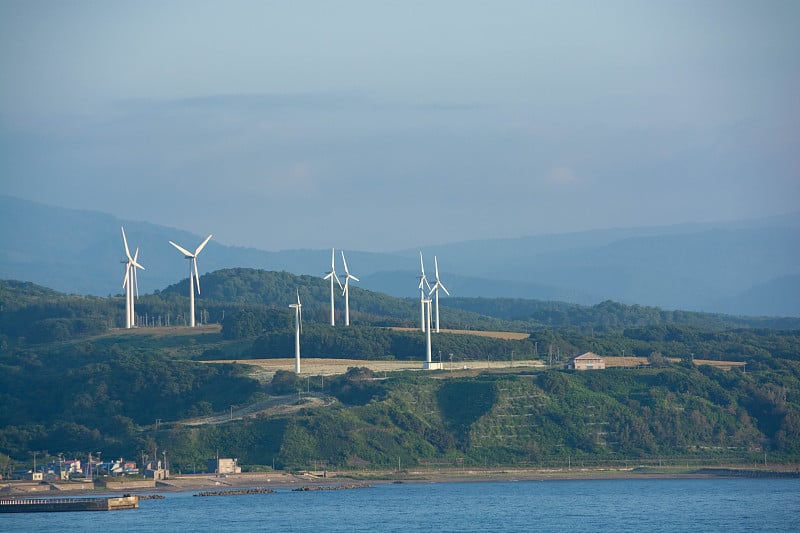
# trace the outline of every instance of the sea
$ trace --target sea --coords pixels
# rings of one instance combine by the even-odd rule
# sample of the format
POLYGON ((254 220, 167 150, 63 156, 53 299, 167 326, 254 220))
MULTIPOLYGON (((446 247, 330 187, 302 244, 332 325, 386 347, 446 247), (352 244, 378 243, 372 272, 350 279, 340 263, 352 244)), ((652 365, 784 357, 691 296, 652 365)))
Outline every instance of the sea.
POLYGON ((144 532, 193 533, 266 531, 363 532, 640 532, 651 533, 670 532, 800 532, 800 479, 628 479, 623 480, 598 480, 408 483, 375 485, 371 488, 344 490, 299 492, 278 488, 275 493, 231 496, 195 497, 193 492, 162 493, 166 498, 141 501, 139 509, 107 512, 79 512, 0 514, 0 532, 144 532))

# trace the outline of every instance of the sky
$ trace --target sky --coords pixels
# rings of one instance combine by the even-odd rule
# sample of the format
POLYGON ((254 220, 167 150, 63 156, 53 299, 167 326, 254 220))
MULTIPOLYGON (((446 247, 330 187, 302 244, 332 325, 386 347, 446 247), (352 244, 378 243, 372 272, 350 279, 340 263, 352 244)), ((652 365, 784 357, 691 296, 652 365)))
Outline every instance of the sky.
POLYGON ((547 234, 600 228, 649 226, 762 217, 797 211, 800 184, 800 2, 790 1, 463 1, 70 1, 2 0, 0 10, 0 193, 53 205, 111 213, 125 220, 140 220, 215 236, 220 243, 272 250, 334 247, 352 250, 387 251, 467 240, 547 234))

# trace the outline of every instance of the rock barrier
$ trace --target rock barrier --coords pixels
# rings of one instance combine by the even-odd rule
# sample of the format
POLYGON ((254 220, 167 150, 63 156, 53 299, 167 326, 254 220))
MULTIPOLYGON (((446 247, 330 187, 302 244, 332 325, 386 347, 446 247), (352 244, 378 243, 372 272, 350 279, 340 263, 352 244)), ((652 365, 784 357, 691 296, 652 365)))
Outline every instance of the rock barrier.
POLYGON ((240 495, 263 494, 268 494, 276 492, 269 488, 257 487, 255 488, 232 489, 212 491, 205 491, 193 494, 193 496, 205 497, 218 496, 231 496, 240 495))
POLYGON ((367 484, 344 484, 340 485, 307 485, 298 487, 291 490, 297 492, 314 491, 346 490, 357 489, 372 488, 372 486, 367 484))

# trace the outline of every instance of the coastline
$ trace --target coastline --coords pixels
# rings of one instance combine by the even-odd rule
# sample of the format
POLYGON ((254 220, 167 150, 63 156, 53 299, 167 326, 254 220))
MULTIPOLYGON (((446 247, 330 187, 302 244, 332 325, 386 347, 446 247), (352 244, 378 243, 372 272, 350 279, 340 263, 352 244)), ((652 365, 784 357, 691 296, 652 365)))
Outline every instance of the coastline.
MULTIPOLYGON (((431 483, 488 482, 598 480, 674 479, 743 478, 787 478, 800 479, 800 464, 779 465, 774 468, 744 468, 736 465, 687 468, 664 467, 533 469, 413 469, 398 471, 346 471, 294 473, 282 472, 227 474, 182 474, 155 483, 154 487, 140 487, 133 480, 127 489, 123 483, 113 490, 103 487, 92 488, 76 487, 68 493, 83 496, 90 494, 103 495, 122 493, 141 494, 189 492, 213 489, 219 490, 258 487, 276 489, 293 489, 304 486, 313 487, 345 485, 350 484, 431 483)), ((0 496, 29 497, 34 494, 43 497, 65 496, 64 492, 50 488, 45 485, 22 482, 7 481, 0 483, 0 496)))

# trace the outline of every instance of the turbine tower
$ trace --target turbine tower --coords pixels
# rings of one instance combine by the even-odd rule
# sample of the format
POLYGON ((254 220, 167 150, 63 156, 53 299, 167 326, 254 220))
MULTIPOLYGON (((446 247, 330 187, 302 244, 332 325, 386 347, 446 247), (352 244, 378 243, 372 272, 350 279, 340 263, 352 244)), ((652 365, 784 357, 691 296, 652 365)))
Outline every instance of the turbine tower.
POLYGON ((428 369, 432 368, 431 351, 431 299, 424 299, 423 304, 427 311, 426 316, 427 327, 426 332, 426 362, 424 368, 428 369))
POLYGON ((338 277, 335 272, 334 261, 334 250, 332 247, 331 266, 331 271, 322 279, 330 279, 330 298, 331 302, 330 313, 330 318, 331 326, 335 326, 334 303, 334 278, 342 291, 344 289, 338 277))
POLYGON ((424 269, 424 265, 422 256, 422 252, 420 251, 421 276, 419 276, 420 282, 418 287, 420 290, 421 320, 421 331, 426 332, 425 305, 425 288, 427 285, 427 290, 430 291, 431 287, 426 277, 424 269))
POLYGON ((341 253, 345 271, 346 277, 343 289, 343 295, 345 298, 345 326, 350 326, 349 315, 349 280, 352 279, 355 281, 360 281, 357 277, 349 273, 348 267, 346 261, 344 252, 342 249, 341 253))
POLYGON ((435 293, 435 317, 436 331, 438 334, 440 330, 439 325, 439 291, 440 287, 449 297, 450 294, 446 288, 440 280, 439 275, 437 259, 435 255, 435 282, 428 295, 435 293))
POLYGON ((168 241, 172 245, 179 251, 184 254, 184 257, 190 261, 190 265, 189 269, 190 273, 189 278, 190 306, 190 327, 195 327, 195 316, 194 289, 196 285, 198 295, 200 294, 199 273, 197 267, 197 256, 213 236, 209 235, 196 249, 194 253, 192 253, 172 241, 168 241))
POLYGON ((135 327, 134 290, 138 299, 138 280, 136 272, 137 268, 144 270, 144 267, 137 262, 138 256, 138 246, 133 257, 131 257, 124 229, 124 227, 121 227, 123 239, 127 261, 123 260, 126 265, 126 271, 122 286, 126 289, 126 328, 129 329, 135 327))
POLYGON ((300 303, 299 290, 296 289, 297 299, 297 304, 290 304, 289 307, 295 309, 295 373, 300 374, 300 335, 302 328, 302 304, 300 303))

